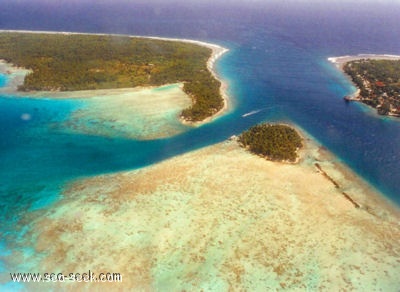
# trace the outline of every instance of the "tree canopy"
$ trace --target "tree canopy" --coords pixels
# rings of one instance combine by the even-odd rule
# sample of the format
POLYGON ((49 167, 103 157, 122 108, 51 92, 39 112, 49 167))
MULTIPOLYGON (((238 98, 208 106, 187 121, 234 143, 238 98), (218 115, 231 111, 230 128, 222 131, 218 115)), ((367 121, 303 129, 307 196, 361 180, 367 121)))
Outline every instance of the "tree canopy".
POLYGON ((378 112, 383 115, 389 114, 400 115, 400 60, 385 60, 363 59, 346 63, 343 70, 350 76, 352 80, 360 90, 359 100, 373 107, 377 108, 378 112))
POLYGON ((0 34, 0 58, 16 65, 33 71, 25 77, 24 84, 18 89, 24 91, 40 90, 53 91, 67 91, 97 89, 122 88, 141 86, 157 86, 171 83, 184 82, 183 90, 194 100, 192 106, 182 112, 184 118, 191 121, 200 121, 213 114, 223 107, 223 100, 220 93, 220 82, 216 80, 207 68, 207 61, 211 55, 211 49, 199 45, 181 42, 123 36, 105 35, 59 34, 48 34, 5 32, 0 34))
POLYGON ((252 127, 248 130, 242 133, 239 137, 239 141, 243 147, 247 148, 253 153, 264 156, 268 159, 276 161, 295 161, 297 157, 297 150, 302 147, 302 140, 299 134, 292 128, 286 125, 261 124, 252 127))

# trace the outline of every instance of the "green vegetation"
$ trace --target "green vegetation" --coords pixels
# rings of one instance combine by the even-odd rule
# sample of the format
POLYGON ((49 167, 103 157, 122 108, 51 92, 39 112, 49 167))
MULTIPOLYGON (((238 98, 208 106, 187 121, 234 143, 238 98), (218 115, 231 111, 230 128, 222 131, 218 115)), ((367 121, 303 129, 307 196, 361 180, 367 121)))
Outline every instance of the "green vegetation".
POLYGON ((388 115, 400 116, 400 60, 382 60, 364 59, 346 63, 343 70, 348 74, 356 85, 360 90, 359 100, 377 109, 378 113, 384 115, 388 115))
POLYGON ((157 86, 170 83, 183 82, 184 86, 183 90, 193 99, 193 105, 182 112, 182 116, 188 121, 200 121, 212 115, 223 107, 223 100, 220 94, 220 82, 213 77, 206 64, 211 54, 210 49, 189 43, 119 36, 80 35, 76 34, 48 34, 16 33, 0 33, 0 58, 21 67, 33 70, 25 78, 24 84, 18 89, 24 91, 38 90, 55 91, 64 91, 117 88, 126 88, 140 86, 157 86))
POLYGON ((284 125, 260 124, 262 125, 257 125, 242 133, 239 137, 239 141, 243 147, 247 148, 253 153, 264 156, 268 159, 276 161, 282 161, 282 160, 294 162, 297 157, 297 149, 302 148, 302 140, 299 134, 291 127, 284 125))

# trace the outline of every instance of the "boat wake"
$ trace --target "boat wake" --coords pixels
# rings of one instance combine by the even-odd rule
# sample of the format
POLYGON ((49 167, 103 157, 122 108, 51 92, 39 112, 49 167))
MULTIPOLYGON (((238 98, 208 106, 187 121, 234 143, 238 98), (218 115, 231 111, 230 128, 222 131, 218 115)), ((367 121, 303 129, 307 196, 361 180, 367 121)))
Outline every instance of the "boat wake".
POLYGON ((242 115, 242 117, 247 117, 258 113, 267 109, 273 108, 271 107, 267 107, 265 108, 264 108, 256 110, 251 111, 242 115))

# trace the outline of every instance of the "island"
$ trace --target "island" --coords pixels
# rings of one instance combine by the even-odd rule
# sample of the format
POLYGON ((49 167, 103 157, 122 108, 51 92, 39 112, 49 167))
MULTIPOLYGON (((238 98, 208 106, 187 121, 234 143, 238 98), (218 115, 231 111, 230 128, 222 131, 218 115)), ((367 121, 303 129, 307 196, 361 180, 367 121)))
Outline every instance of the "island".
MULTIPOLYGON (((7 208, 7 220, 11 220, 13 232, 2 232, 10 248, 0 256, 10 271, 33 271, 43 274, 51 272, 102 274, 109 276, 118 275, 120 281, 112 282, 92 281, 85 283, 70 281, 62 275, 58 282, 28 282, 19 290, 81 290, 84 284, 88 290, 168 291, 232 290, 249 291, 355 290, 364 291, 375 290, 398 291, 398 279, 400 228, 400 214, 382 194, 360 178, 339 159, 298 126, 282 124, 259 124, 231 139, 189 151, 174 153, 167 140, 156 145, 172 155, 151 164, 115 172, 95 173, 85 176, 67 177, 60 187, 56 200, 41 208, 35 208, 36 203, 49 193, 46 186, 23 188, 33 198, 26 210, 7 208)), ((160 98, 168 94, 179 97, 177 83, 201 89, 207 80, 216 85, 222 98, 221 84, 212 68, 216 58, 225 51, 208 45, 199 48, 197 42, 98 35, 90 35, 90 41, 79 34, 59 34, 50 36, 61 40, 58 44, 40 43, 33 49, 14 39, 14 47, 5 42, 0 43, 2 48, 9 48, 7 62, 30 70, 19 92, 31 96, 33 91, 50 90, 48 97, 71 98, 70 92, 79 97, 86 96, 94 100, 88 108, 74 112, 75 119, 66 121, 76 128, 83 121, 94 122, 92 134, 99 135, 97 128, 115 118, 115 114, 132 115, 129 107, 135 99, 134 107, 155 95, 154 89, 160 93, 157 108, 152 103, 143 106, 157 110, 170 107, 170 102, 160 98), (74 43, 76 52, 86 49, 88 62, 63 63, 67 59, 33 54, 40 51, 39 46, 59 47, 59 56, 69 55, 62 48, 63 44, 69 48, 74 43), (198 60, 191 59, 199 71, 189 77, 180 71, 192 70, 182 66, 191 62, 179 58, 192 58, 196 49, 198 60), (117 52, 125 52, 125 44, 130 48, 122 60, 116 59, 117 52), (136 64, 133 43, 140 47, 137 54, 143 54, 136 64), (68 74, 55 77, 51 72, 62 72, 65 64, 68 74), (93 60, 90 52, 102 49, 102 53, 93 60), (106 113, 101 120, 94 120, 99 111, 106 113), (28 59, 38 68, 18 61, 28 59), (147 87, 138 94, 132 88, 147 87), (42 80, 40 76, 44 71, 49 80, 42 80), (15 54, 24 50, 31 55, 15 54), (195 78, 196 74, 210 79, 195 78), (72 41, 62 43, 63 37, 72 41), (61 76, 65 82, 56 83, 61 76)), ((196 115, 196 105, 203 103, 188 90, 188 94, 193 97, 193 103, 188 109, 187 121, 197 121, 198 117, 213 114, 220 107, 204 107, 204 113, 196 115)), ((119 145, 110 140, 112 151, 124 150, 121 155, 140 155, 139 151, 132 153, 133 143, 119 145)), ((67 154, 70 146, 80 152, 81 145, 97 148, 97 144, 63 144, 67 154)), ((19 203, 23 197, 16 190, 5 194, 19 203)), ((0 284, 10 281, 8 270, 4 269, 0 284)), ((17 135, 36 135, 40 131, 28 132, 27 127, 17 135)), ((118 116, 118 120, 130 125, 131 119, 118 116)), ((99 146, 93 161, 104 153, 99 146)), ((44 144, 27 143, 24 148, 39 146, 44 144)), ((114 123, 110 123, 111 135, 115 135, 114 123)), ((144 122, 140 115, 132 124, 144 122)), ((41 174, 39 166, 31 171, 41 174)), ((44 41, 50 35, 39 34, 44 41)), ((59 164, 57 156, 48 156, 59 164)), ((28 167, 23 172, 29 179, 28 167)), ((0 39, 12 38, 12 33, 0 39)), ((47 143, 46 135, 39 138, 47 143)), ((37 37, 26 35, 26 39, 37 37)))
POLYGON ((378 114, 400 117, 400 56, 382 55, 360 55, 352 57, 350 56, 335 58, 330 58, 330 61, 337 63, 339 67, 349 76, 358 89, 355 94, 344 96, 345 101, 358 101, 368 105, 376 109, 378 114))
POLYGON ((295 129, 287 125, 261 124, 252 127, 248 130, 242 133, 239 138, 240 145, 254 153, 273 161, 284 161, 295 162, 298 157, 297 152, 302 146, 302 139, 295 129))
MULTIPOLYGON (((35 271, 93 271, 99 273, 115 272, 121 275, 122 283, 85 283, 91 290, 114 289, 137 291, 196 291, 204 289, 256 291, 260 289, 275 291, 286 290, 290 291, 305 290, 310 287, 333 291, 339 287, 348 290, 367 291, 376 286, 376 278, 389 287, 386 291, 396 291, 398 280, 398 245, 400 238, 399 212, 376 190, 358 177, 332 154, 301 130, 304 139, 299 164, 270 161, 249 152, 232 139, 182 154, 143 168, 75 179, 64 187, 62 198, 49 207, 26 214, 16 228, 29 231, 15 241, 15 251, 7 258, 14 266, 21 262, 21 251, 27 245, 35 250, 29 254, 29 261, 35 264, 35 271)), ((50 286, 56 290, 67 286, 71 290, 79 290, 83 283, 60 283, 50 286)), ((28 283, 30 289, 49 288, 49 283, 28 283)))
POLYGON ((6 62, 29 70, 18 90, 23 92, 42 91, 56 92, 157 86, 176 83, 182 83, 184 92, 192 98, 192 105, 182 111, 181 118, 187 122, 197 122, 202 121, 214 115, 222 110, 226 104, 221 89, 221 83, 212 68, 215 59, 225 52, 224 48, 214 45, 195 41, 157 38, 136 37, 120 35, 87 34, 71 33, 39 33, 10 31, 0 33, 0 58, 6 62))

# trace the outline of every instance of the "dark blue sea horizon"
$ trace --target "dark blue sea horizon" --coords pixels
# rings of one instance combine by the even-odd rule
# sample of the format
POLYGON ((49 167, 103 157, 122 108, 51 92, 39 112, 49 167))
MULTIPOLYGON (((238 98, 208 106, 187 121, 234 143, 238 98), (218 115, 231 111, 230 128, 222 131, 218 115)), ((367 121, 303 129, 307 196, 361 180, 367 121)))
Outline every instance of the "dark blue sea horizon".
MULTIPOLYGON (((214 122, 167 139, 144 141, 98 137, 64 133, 50 126, 79 106, 78 102, 12 98, 0 96, 0 173, 1 219, 3 239, 13 232, 13 226, 26 211, 43 207, 59 198, 61 189, 66 183, 75 178, 136 168, 159 162, 170 157, 222 141, 258 123, 265 121, 282 121, 295 123, 305 130, 392 201, 400 205, 400 119, 377 116, 374 111, 361 104, 343 102, 342 97, 354 91, 354 87, 346 77, 327 61, 328 57, 366 53, 400 55, 400 44, 398 37, 400 30, 400 4, 391 2, 357 4, 333 2, 311 5, 292 2, 261 4, 263 3, 222 5, 146 3, 136 4, 121 1, 96 4, 92 1, 50 3, 46 1, 3 1, 0 5, 0 29, 11 29, 108 33, 186 38, 212 42, 228 47, 230 51, 217 63, 217 70, 228 83, 234 110, 214 122), (254 115, 243 117, 245 113, 261 110, 254 115)), ((4 83, 0 77, 0 86, 4 83)))

